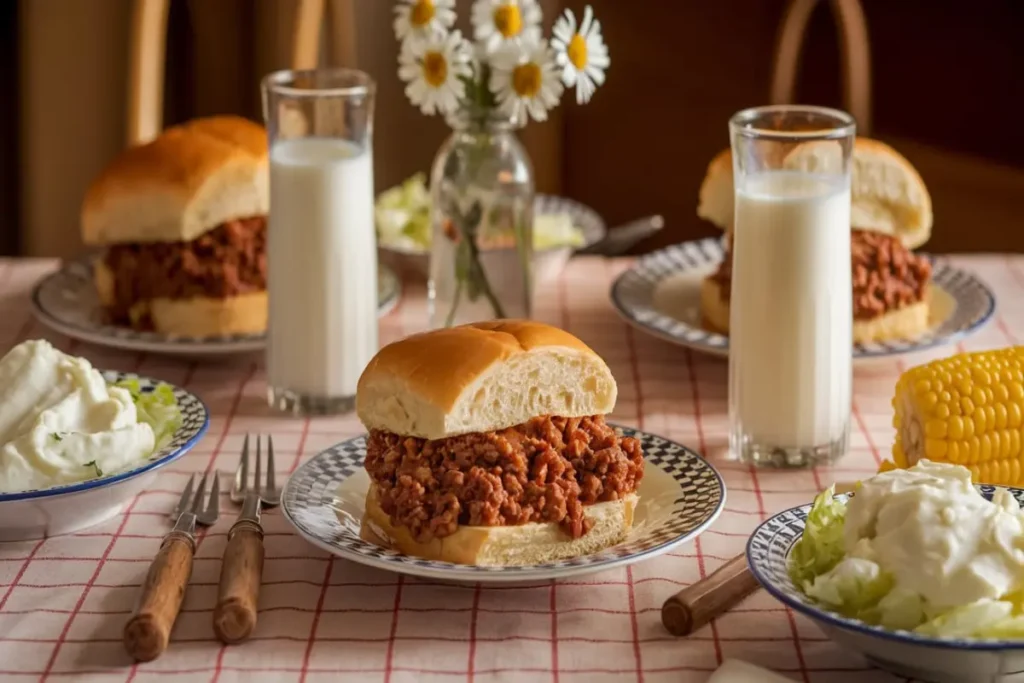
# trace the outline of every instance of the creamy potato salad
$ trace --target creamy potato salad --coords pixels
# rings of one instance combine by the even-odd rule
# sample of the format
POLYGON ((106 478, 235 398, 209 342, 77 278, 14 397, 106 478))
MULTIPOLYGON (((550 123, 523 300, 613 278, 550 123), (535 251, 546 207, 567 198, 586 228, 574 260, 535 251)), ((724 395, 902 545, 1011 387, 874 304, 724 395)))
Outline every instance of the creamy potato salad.
POLYGON ((181 419, 176 400, 169 386, 163 385, 150 392, 143 393, 134 379, 110 385, 87 360, 62 353, 45 340, 32 340, 21 343, 0 359, 0 492, 14 492, 38 489, 96 478, 122 469, 149 456, 171 438, 181 419))
MULTIPOLYGON (((399 185, 382 192, 377 199, 375 207, 375 218, 379 243, 383 246, 413 251, 427 251, 431 244, 430 212, 431 208, 430 196, 423 173, 418 173, 399 185)), ((584 234, 573 224, 571 216, 563 213, 551 214, 539 214, 534 217, 533 235, 534 249, 541 250, 564 246, 578 247, 584 244, 584 234)))
POLYGON ((834 498, 832 489, 818 495, 808 516, 804 533, 790 555, 790 577, 810 598, 833 610, 884 628, 910 630, 933 636, 987 638, 1024 638, 1024 514, 1008 490, 998 489, 990 502, 972 485, 970 472, 965 467, 922 460, 912 468, 887 471, 862 482, 847 503, 834 498))

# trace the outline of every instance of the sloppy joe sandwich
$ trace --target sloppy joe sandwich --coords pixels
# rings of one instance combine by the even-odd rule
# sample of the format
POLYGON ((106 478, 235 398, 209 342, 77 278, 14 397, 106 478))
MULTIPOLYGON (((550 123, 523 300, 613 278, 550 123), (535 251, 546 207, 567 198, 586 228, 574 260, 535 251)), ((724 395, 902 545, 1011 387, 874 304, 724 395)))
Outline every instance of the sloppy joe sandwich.
POLYGON ((365 466, 370 478, 363 529, 364 536, 422 558, 466 564, 507 566, 542 563, 592 553, 622 541, 632 525, 644 463, 639 440, 621 435, 604 420, 616 403, 617 385, 605 362, 575 336, 554 327, 529 321, 499 320, 418 334, 382 348, 360 377, 356 401, 358 416, 369 431, 365 466))
MULTIPOLYGON (((853 290, 854 341, 860 343, 915 337, 925 332, 929 324, 929 287, 931 279, 931 266, 928 260, 910 251, 924 244, 931 235, 932 213, 930 196, 917 170, 900 154, 884 143, 862 137, 855 140, 851 166, 851 250, 853 290)), ((732 157, 728 149, 712 159, 700 190, 697 214, 731 234, 734 207, 732 157)), ((732 260, 730 235, 724 259, 716 271, 703 280, 701 288, 701 313, 706 327, 724 334, 729 331, 729 309, 732 260)), ((782 161, 782 167, 793 170, 812 170, 829 161, 825 148, 811 143, 794 147, 782 161)))
POLYGON ((166 130, 151 143, 129 148, 112 161, 88 188, 80 216, 84 243, 106 248, 94 267, 94 277, 100 301, 112 323, 170 334, 202 337, 265 332, 267 315, 266 278, 266 219, 269 203, 267 136, 263 127, 239 117, 223 116, 195 120, 166 130))

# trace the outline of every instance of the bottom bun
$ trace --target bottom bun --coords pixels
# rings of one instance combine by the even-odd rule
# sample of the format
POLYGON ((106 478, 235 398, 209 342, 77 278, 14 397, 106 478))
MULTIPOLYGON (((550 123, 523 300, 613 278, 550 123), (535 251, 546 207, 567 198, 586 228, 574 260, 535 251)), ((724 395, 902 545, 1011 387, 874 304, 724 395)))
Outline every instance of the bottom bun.
MULTIPOLYGON (((267 330, 267 295, 264 290, 225 298, 195 297, 184 299, 161 298, 136 302, 128 312, 132 328, 150 330, 163 334, 192 337, 213 337, 244 334, 262 334, 267 330)), ((114 277, 109 268, 101 262, 96 262, 94 269, 94 279, 100 304, 109 308, 114 302, 114 277)))
POLYGON ((366 512, 363 520, 361 536, 365 540, 393 548, 407 555, 443 562, 485 566, 511 566, 540 564, 594 553, 623 541, 632 525, 638 496, 631 494, 619 500, 585 506, 585 516, 594 523, 589 532, 576 539, 569 538, 558 524, 550 523, 530 523, 512 526, 460 526, 452 535, 424 543, 416 541, 406 528, 393 526, 389 517, 380 507, 375 486, 371 485, 366 497, 366 512))
MULTIPOLYGON (((928 331, 930 310, 927 295, 923 301, 884 314, 869 320, 853 320, 853 343, 864 343, 879 342, 900 339, 913 339, 928 331)), ((702 323, 706 329, 722 334, 728 334, 730 309, 729 303, 722 300, 720 285, 709 277, 701 281, 700 300, 702 323)))

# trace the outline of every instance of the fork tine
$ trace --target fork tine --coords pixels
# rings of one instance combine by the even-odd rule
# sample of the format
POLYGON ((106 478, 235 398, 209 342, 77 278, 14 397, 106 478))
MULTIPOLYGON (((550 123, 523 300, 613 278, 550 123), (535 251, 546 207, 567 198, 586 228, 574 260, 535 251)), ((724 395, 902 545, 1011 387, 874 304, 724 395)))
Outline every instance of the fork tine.
POLYGON ((235 473, 233 488, 235 492, 244 493, 247 488, 249 459, 249 435, 247 432, 243 441, 241 457, 235 473))
POLYGON ((272 491, 276 490, 275 481, 275 473, 274 452, 273 448, 272 435, 268 435, 267 442, 268 453, 267 464, 267 490, 272 491))
POLYGON ((262 456, 261 449, 262 439, 260 435, 257 435, 256 446, 255 474, 254 485, 254 489, 257 494, 259 494, 261 485, 261 472, 262 474, 261 465, 262 456))
POLYGON ((208 473, 205 471, 196 490, 194 499, 192 503, 191 512, 196 515, 199 515, 202 510, 202 504, 207 481, 208 473))
POLYGON ((186 510, 188 507, 192 494, 195 476, 194 472, 190 477, 172 514, 176 517, 186 510))
POLYGON ((219 474, 214 470, 213 477, 213 481, 205 514, 209 520, 215 520, 219 515, 219 498, 220 494, 219 481, 219 474))

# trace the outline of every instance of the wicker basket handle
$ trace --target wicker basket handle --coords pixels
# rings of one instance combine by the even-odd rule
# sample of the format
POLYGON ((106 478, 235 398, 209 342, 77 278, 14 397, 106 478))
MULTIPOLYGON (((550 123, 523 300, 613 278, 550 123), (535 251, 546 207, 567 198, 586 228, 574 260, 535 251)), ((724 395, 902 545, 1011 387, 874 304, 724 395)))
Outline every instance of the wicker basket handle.
MULTIPOLYGON (((844 106, 857 122, 858 134, 869 135, 871 128, 871 74, 870 47, 864 11, 859 0, 828 0, 835 19, 840 39, 840 48, 844 93, 844 106)), ((779 104, 792 103, 795 97, 795 85, 799 70, 802 48, 810 17, 820 0, 789 0, 780 25, 774 58, 770 98, 772 103, 779 104)))

